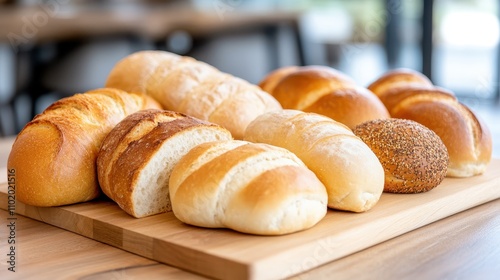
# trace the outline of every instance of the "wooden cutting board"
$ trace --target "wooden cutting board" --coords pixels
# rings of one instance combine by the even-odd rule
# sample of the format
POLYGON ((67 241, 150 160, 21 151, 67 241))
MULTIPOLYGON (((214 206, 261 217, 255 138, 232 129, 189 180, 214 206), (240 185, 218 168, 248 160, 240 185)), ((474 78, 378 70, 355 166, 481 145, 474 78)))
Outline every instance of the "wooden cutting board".
MULTIPOLYGON (((383 194, 378 204, 367 213, 349 213, 330 210, 324 219, 312 229, 284 236, 271 237, 247 235, 224 229, 206 229, 189 226, 178 221, 172 213, 163 214, 140 219, 129 216, 111 201, 102 200, 61 207, 42 208, 30 206, 17 202, 15 206, 16 213, 59 227, 131 252, 139 255, 211 277, 226 279, 273 279, 287 277, 316 267, 320 265, 359 251, 443 218, 492 200, 500 198, 500 159, 494 159, 490 165, 486 173, 480 176, 462 179, 446 178, 440 186, 427 193, 406 195, 398 194, 383 194)), ((0 187, 0 208, 7 209, 7 183, 2 183, 0 187)), ((0 182, 7 181, 3 177, 0 182)))

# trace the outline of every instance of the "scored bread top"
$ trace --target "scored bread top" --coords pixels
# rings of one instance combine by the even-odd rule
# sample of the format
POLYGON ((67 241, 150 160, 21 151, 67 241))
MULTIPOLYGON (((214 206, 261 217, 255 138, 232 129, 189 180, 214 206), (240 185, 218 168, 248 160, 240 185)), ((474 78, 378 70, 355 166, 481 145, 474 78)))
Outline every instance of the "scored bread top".
POLYGON ((316 177, 293 153, 281 148, 264 144, 258 144, 235 140, 205 143, 198 145, 182 158, 174 169, 170 181, 170 190, 174 214, 182 221, 193 225, 213 228, 226 227, 246 233, 271 235, 284 234, 308 228, 317 223, 326 213, 326 205, 327 195, 324 187, 316 177))
POLYGON ((165 109, 179 112, 220 125, 231 131, 234 138, 241 139, 249 122, 262 113, 272 110, 281 109, 281 105, 272 96, 246 81, 222 72, 207 64, 190 57, 186 57, 162 51, 141 51, 126 57, 117 63, 110 73, 106 83, 107 87, 115 87, 120 89, 145 93, 157 100, 165 109))
POLYGON ((389 71, 385 73, 375 81, 368 86, 368 89, 372 91, 376 95, 380 97, 388 90, 390 90, 401 87, 406 88, 410 87, 427 88, 432 88, 433 84, 426 76, 421 73, 414 70, 402 68, 403 69, 396 69, 389 71))
POLYGON ((328 206, 335 209, 357 212, 362 212, 371 209, 378 201, 383 190, 384 180, 384 174, 383 169, 374 153, 346 126, 327 117, 313 113, 307 113, 296 110, 283 110, 266 113, 260 116, 249 125, 245 134, 246 141, 265 143, 285 148, 297 155, 317 176, 327 188, 328 196, 328 206))
POLYGON ((387 110, 380 100, 369 90, 356 84, 353 79, 341 72, 329 67, 323 66, 306 66, 302 67, 285 67, 272 72, 261 81, 260 86, 264 88, 274 97, 278 100, 284 109, 290 109, 316 113, 326 116, 344 124, 352 129, 358 124, 368 120, 388 118, 389 114, 387 110))
POLYGON ((149 97, 141 94, 132 94, 116 89, 103 88, 61 99, 55 102, 26 125, 18 135, 13 145, 8 161, 8 167, 16 169, 18 178, 17 199, 27 204, 37 206, 57 206, 87 201, 96 198, 100 193, 95 171, 96 167, 95 161, 102 141, 109 131, 120 121, 128 115, 136 111, 147 108, 160 108, 158 104, 149 97))
POLYGON ((485 171, 492 157, 492 141, 490 132, 486 124, 465 105, 460 103, 453 92, 433 85, 429 79, 419 72, 408 69, 398 69, 387 72, 368 86, 382 101, 390 113, 391 117, 416 121, 434 131, 441 139, 447 148, 450 159, 447 176, 454 177, 468 177, 481 174, 485 171))
POLYGON ((116 202, 124 210, 132 216, 141 217, 170 210, 168 198, 168 180, 172 168, 183 155, 194 146, 203 142, 232 139, 229 131, 217 125, 175 112, 163 110, 144 110, 131 115, 118 124, 108 135, 104 141, 97 160, 99 182, 104 193, 116 202))

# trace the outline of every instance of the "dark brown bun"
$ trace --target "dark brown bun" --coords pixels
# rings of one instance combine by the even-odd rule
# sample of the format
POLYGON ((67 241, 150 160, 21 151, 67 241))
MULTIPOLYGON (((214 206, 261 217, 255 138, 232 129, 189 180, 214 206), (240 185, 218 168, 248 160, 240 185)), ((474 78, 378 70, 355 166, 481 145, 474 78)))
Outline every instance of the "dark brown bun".
POLYGON ((447 171, 449 160, 447 149, 436 133, 415 121, 391 118, 392 119, 377 120, 369 121, 356 126, 353 132, 365 142, 372 150, 378 158, 384 169, 385 173, 385 180, 384 191, 394 193, 417 193, 429 191, 439 185, 445 177, 447 171))

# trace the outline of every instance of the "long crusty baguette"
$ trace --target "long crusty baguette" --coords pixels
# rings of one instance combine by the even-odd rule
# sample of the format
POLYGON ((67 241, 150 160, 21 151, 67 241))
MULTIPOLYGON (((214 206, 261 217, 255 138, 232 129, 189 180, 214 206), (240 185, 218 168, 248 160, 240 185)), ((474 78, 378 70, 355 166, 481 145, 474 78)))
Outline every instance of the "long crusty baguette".
POLYGON ((96 198, 100 193, 96 171, 96 159, 101 143, 109 131, 119 122, 128 115, 145 108, 159 108, 160 105, 147 96, 139 94, 131 94, 117 89, 98 89, 82 94, 77 94, 60 100, 54 103, 28 123, 18 135, 13 145, 8 161, 8 169, 16 169, 16 198, 23 203, 38 206, 55 206, 83 202, 96 198))
POLYGON ((272 97, 258 87, 236 77, 221 72, 207 64, 189 57, 185 57, 162 51, 142 51, 130 55, 118 62, 109 75, 105 86, 118 88, 129 91, 146 93, 156 99, 165 109, 179 112, 220 125, 230 130, 234 138, 241 139, 248 124, 259 115, 268 111, 282 108, 280 104, 272 97))
POLYGON ((492 140, 490 132, 486 124, 465 105, 460 103, 452 92, 435 86, 422 74, 408 69, 397 69, 385 73, 368 87, 381 99, 393 118, 397 118, 413 120, 429 128, 439 136, 447 148, 450 160, 447 173, 448 177, 467 177, 482 174, 490 162, 492 154, 492 140))
POLYGON ((171 207, 168 189, 168 181, 173 168, 182 156, 195 146, 205 142, 227 140, 232 140, 230 132, 220 126, 175 112, 159 110, 142 110, 127 117, 119 123, 111 131, 104 140, 97 159, 97 167, 99 183, 104 193, 113 200, 127 213, 138 218, 170 211, 171 207))
POLYGON ((384 171, 381 164, 371 149, 346 126, 327 117, 313 113, 306 113, 296 110, 283 110, 266 113, 260 116, 248 126, 245 136, 245 140, 270 144, 285 148, 296 154, 318 177, 326 187, 328 194, 328 206, 335 209, 357 212, 362 212, 370 209, 377 203, 384 188, 384 171))
POLYGON ((278 69, 267 75, 259 84, 262 89, 268 92, 279 101, 284 109, 291 109, 300 110, 306 112, 312 112, 324 115, 344 124, 352 129, 357 125, 366 121, 377 119, 384 119, 389 117, 387 110, 377 97, 367 89, 357 85, 350 77, 332 68, 323 66, 309 66, 301 67, 291 66, 278 69))
POLYGON ((244 141, 233 140, 204 143, 197 146, 181 159, 172 172, 170 179, 170 189, 173 211, 176 217, 187 224, 212 228, 228 228, 245 233, 265 235, 281 235, 306 229, 312 227, 324 217, 327 211, 327 194, 324 186, 312 172, 293 153, 281 148, 264 144, 249 143, 244 141))

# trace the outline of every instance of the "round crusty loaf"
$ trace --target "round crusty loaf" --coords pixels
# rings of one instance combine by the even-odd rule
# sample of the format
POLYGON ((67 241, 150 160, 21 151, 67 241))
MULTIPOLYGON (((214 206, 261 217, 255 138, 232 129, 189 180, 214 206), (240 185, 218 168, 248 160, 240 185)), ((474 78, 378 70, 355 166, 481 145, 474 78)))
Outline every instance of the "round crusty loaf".
POLYGON ((162 51, 140 51, 126 57, 117 63, 108 76, 106 86, 130 91, 146 93, 161 103, 164 109, 180 112, 197 118, 221 125, 229 130, 235 138, 241 139, 248 124, 256 117, 265 112, 281 108, 280 104, 271 96, 256 86, 236 77, 221 72, 207 64, 189 57, 185 57, 162 51))
POLYGON ((196 145, 206 142, 232 139, 229 131, 217 125, 175 112, 158 110, 143 110, 129 116, 119 123, 108 135, 104 140, 97 159, 97 167, 99 183, 104 193, 113 200, 127 213, 138 218, 165 212, 171 210, 170 200, 168 190, 168 181, 172 170, 180 158, 196 145))
POLYGON ((450 160, 447 173, 451 177, 468 177, 484 173, 492 157, 492 140, 490 132, 486 124, 466 106, 460 103, 452 92, 435 86, 423 75, 415 71, 406 69, 397 69, 386 73, 369 86, 385 105, 392 117, 396 118, 413 120, 425 126, 435 132, 442 140, 448 151, 450 160))
POLYGON ((244 141, 232 140, 234 141, 221 141, 201 144, 192 149, 187 155, 182 158, 172 172, 170 179, 170 189, 173 211, 176 217, 186 223, 197 226, 213 228, 227 228, 246 233, 264 235, 281 235, 306 229, 312 227, 324 217, 327 211, 327 195, 324 186, 310 170, 292 153, 282 148, 264 144, 249 143, 244 141))
POLYGON ((60 100, 54 103, 28 123, 18 135, 14 143, 8 159, 8 169, 16 169, 16 199, 26 204, 37 206, 56 206, 88 201, 97 197, 100 193, 97 177, 95 163, 100 146, 107 133, 120 121, 128 115, 145 108, 159 108, 161 107, 148 96, 137 94, 131 94, 118 90, 106 88, 94 90, 83 94, 77 94, 60 100))
POLYGON ((285 67, 274 71, 265 77, 260 86, 278 100, 284 109, 292 109, 321 114, 331 118, 346 125, 351 129, 363 122, 374 119, 382 119, 390 117, 387 110, 378 98, 371 92, 367 89, 356 85, 354 81, 346 75, 332 68, 323 66, 306 66, 304 67, 285 67))
POLYGON ((359 125, 354 129, 354 133, 359 137, 374 151, 384 168, 385 174, 385 178, 384 191, 394 193, 418 193, 428 191, 438 186, 442 181, 446 174, 449 160, 448 153, 445 146, 441 140, 434 132, 422 125, 414 121, 399 119, 386 119, 369 121, 359 125))
POLYGON ((245 136, 246 141, 265 143, 285 148, 297 155, 318 177, 325 186, 328 194, 328 207, 336 209, 357 212, 362 212, 371 209, 378 201, 383 191, 384 183, 384 171, 378 159, 370 149, 360 138, 356 137, 348 127, 327 117, 313 113, 306 113, 296 110, 280 110, 261 115, 248 126, 245 136))

